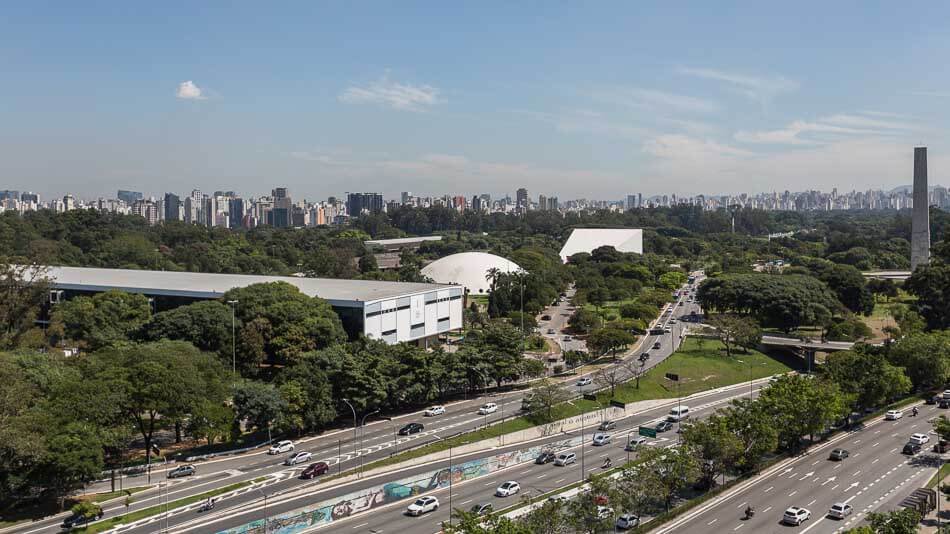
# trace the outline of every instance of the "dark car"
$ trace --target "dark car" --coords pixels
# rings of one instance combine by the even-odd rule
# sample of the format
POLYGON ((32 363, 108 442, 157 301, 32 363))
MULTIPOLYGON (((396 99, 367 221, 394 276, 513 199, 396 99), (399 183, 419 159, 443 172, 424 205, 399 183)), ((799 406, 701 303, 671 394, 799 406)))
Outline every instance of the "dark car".
POLYGON ((551 316, 549 315, 544 315, 540 318, 545 321, 549 321, 551 320, 551 316))
POLYGON ((324 474, 328 473, 329 469, 329 465, 325 462, 317 462, 312 464, 311 464, 301 473, 300 478, 305 479, 311 479, 324 474))
POLYGON ((653 348, 654 349, 660 349, 661 347, 661 343, 662 342, 658 341, 654 343, 653 348))
POLYGON ((424 429, 424 425, 420 423, 414 422, 406 425, 399 430, 399 435, 408 435, 420 432, 424 429))
POLYGON ((931 396, 933 397, 929 397, 925 400, 925 404, 930 405, 936 405, 940 398, 940 396, 931 396))
POLYGON ((670 430, 673 426, 674 425, 670 422, 665 420, 660 422, 659 422, 655 428, 656 432, 664 432, 670 430))
POLYGON ((553 452, 549 451, 544 451, 536 458, 535 463, 538 464, 545 464, 551 462, 555 460, 556 456, 553 452))
POLYGON ((941 398, 938 402, 938 407, 941 408, 945 409, 950 408, 950 399, 945 399, 941 398))
POLYGON ((829 460, 840 461, 844 459, 849 457, 849 451, 843 449, 837 448, 832 450, 829 456, 829 460))
POLYGON ((493 505, 490 503, 483 503, 471 506, 470 512, 478 516, 484 515, 492 513, 493 509, 493 505))
POLYGON ((85 526, 94 521, 103 518, 104 512, 101 507, 97 507, 97 511, 95 515, 89 516, 74 514, 66 518, 61 525, 63 529, 70 529, 85 526))
POLYGON ((902 450, 902 453, 908 455, 915 455, 920 452, 922 448, 920 444, 914 443, 908 442, 910 443, 905 444, 902 450))
POLYGON ((650 354, 647 352, 643 352, 639 357, 639 361, 643 362, 647 361, 650 357, 650 354))
POLYGON ((606 431, 611 430, 616 428, 616 424, 614 421, 606 420, 605 420, 598 426, 598 430, 602 431, 606 431))
POLYGON ((168 472, 167 478, 171 479, 181 477, 194 475, 197 471, 196 466, 188 464, 177 467, 168 472))

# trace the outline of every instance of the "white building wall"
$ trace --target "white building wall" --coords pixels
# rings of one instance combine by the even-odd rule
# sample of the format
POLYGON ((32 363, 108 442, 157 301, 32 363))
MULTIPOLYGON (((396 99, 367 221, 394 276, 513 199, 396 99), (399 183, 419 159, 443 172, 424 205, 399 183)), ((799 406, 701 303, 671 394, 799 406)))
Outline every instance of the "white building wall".
POLYGON ((364 308, 364 333, 369 337, 392 343, 417 340, 462 327, 463 315, 462 288, 450 288, 442 290, 381 301, 367 303, 364 308))

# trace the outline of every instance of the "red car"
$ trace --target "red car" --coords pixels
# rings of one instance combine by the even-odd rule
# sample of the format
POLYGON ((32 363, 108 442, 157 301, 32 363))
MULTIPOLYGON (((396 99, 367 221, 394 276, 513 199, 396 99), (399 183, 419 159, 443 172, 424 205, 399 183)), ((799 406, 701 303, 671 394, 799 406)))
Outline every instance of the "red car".
POLYGON ((318 462, 310 465, 301 473, 300 478, 305 479, 311 479, 324 474, 328 473, 329 469, 329 465, 325 462, 318 462))

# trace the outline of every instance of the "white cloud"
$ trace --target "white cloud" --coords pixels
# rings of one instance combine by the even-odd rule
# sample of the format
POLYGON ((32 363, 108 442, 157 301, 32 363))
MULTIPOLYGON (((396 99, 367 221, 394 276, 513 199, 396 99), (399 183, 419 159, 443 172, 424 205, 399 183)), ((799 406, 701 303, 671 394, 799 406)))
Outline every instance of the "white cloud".
POLYGON ((765 106, 778 94, 797 90, 800 86, 799 82, 781 76, 773 77, 761 77, 732 73, 714 69, 704 68, 694 68, 680 67, 675 70, 681 74, 711 80, 725 82, 736 92, 760 103, 765 106))
POLYGON ((338 97, 340 101, 352 104, 368 103, 386 106, 399 110, 410 111, 423 111, 440 102, 438 89, 428 85, 415 85, 390 81, 387 74, 380 79, 367 86, 351 86, 345 89, 338 97))
MULTIPOLYGON (((654 139, 644 144, 644 150, 655 157, 647 165, 640 181, 647 189, 665 192, 678 185, 681 192, 703 192, 714 194, 769 190, 776 187, 800 191, 815 188, 826 190, 832 185, 842 188, 865 188, 872 184, 876 185, 910 183, 913 153, 911 145, 882 138, 842 139, 831 143, 775 152, 749 154, 745 152, 735 154, 735 148, 729 147, 717 151, 718 145, 702 139, 680 137, 676 139, 654 139)), ((943 160, 934 157, 933 167, 938 167, 943 160)))
POLYGON ((664 111, 670 111, 694 113, 710 113, 720 110, 719 104, 709 100, 673 93, 641 88, 607 88, 594 91, 591 95, 594 99, 618 105, 657 112, 664 111))
POLYGON ((179 83, 179 85, 175 96, 180 99, 193 100, 203 100, 207 98, 203 93, 203 90, 190 80, 179 83))
POLYGON ((874 137, 903 135, 919 129, 916 125, 905 122, 881 119, 863 112, 863 114, 837 114, 820 118, 815 121, 807 121, 797 120, 780 129, 763 131, 739 131, 734 136, 735 140, 745 143, 799 145, 822 145, 847 137, 874 137))

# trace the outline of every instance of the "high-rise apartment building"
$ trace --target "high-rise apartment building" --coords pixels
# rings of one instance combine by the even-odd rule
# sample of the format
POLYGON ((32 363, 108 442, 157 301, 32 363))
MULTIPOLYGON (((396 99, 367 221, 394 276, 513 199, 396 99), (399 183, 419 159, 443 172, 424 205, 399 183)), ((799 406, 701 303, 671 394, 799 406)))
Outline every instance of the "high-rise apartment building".
POLYGON ((287 188, 280 187, 272 190, 273 206, 266 224, 279 228, 286 228, 292 226, 292 216, 293 210, 292 201, 288 193, 287 188))
POLYGON ((347 193, 347 199, 346 203, 347 213, 350 217, 356 218, 365 212, 373 214, 382 212, 384 204, 382 195, 378 193, 347 193))
POLYGON ((228 203, 229 222, 230 228, 234 229, 239 228, 242 226, 244 220, 246 208, 245 207, 245 201, 239 197, 234 197, 233 194, 228 203))
POLYGON ((145 218, 149 225, 156 225, 160 220, 158 203, 151 199, 140 199, 134 201, 131 205, 131 213, 145 218))
POLYGON ((182 204, 178 195, 171 193, 165 193, 164 198, 164 204, 163 208, 165 221, 177 221, 181 220, 181 210, 182 204))
POLYGON ((412 197, 412 193, 410 192, 402 192, 401 195, 400 201, 401 205, 405 206, 411 203, 412 197))
POLYGON ((527 210, 529 207, 528 193, 526 188, 519 188, 516 192, 516 208, 523 210, 527 210))
POLYGON ((116 198, 125 202, 128 206, 132 206, 135 202, 144 198, 143 192, 130 191, 124 190, 118 190, 116 198))

